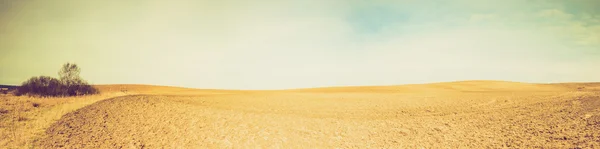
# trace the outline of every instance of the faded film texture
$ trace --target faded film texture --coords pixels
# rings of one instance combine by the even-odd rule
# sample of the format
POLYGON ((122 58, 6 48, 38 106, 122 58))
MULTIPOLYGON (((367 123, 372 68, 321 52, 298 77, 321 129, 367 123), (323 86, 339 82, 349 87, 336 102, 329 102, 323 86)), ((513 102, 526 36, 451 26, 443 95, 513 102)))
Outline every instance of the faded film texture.
POLYGON ((0 0, 0 148, 304 148, 600 148, 600 18, 600 0, 310 0, 86 0, 0 0))

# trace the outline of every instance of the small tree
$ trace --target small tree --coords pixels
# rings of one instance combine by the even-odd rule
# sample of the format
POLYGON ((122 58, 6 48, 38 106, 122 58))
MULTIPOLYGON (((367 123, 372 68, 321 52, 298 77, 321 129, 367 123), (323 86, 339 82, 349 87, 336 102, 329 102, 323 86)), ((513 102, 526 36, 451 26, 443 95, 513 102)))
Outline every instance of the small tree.
POLYGON ((58 73, 60 80, 61 81, 63 85, 65 85, 67 89, 66 94, 69 96, 73 96, 91 94, 95 94, 99 91, 91 86, 79 76, 81 70, 78 66, 77 64, 71 63, 67 63, 62 66, 58 73))
POLYGON ((62 66, 58 73, 60 81, 64 84, 68 86, 77 85, 75 84, 80 84, 82 81, 79 75, 80 73, 80 68, 75 64, 67 63, 62 66))

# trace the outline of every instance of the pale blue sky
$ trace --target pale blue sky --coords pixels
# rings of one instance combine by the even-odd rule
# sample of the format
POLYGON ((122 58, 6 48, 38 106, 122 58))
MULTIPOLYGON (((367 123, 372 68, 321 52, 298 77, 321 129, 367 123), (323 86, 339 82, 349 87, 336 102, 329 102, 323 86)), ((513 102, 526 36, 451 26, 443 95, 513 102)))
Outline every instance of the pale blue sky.
POLYGON ((149 84, 207 88, 248 89, 271 89, 355 85, 386 85, 464 80, 500 80, 543 83, 552 82, 581 82, 600 81, 600 8, 600 0, 435 0, 429 1, 407 0, 387 1, 383 0, 367 1, 318 0, 286 1, 275 0, 251 1, 228 0, 220 1, 196 0, 133 0, 129 1, 95 0, 82 1, 78 0, 2 0, 0 6, 0 84, 18 84, 32 76, 43 75, 55 76, 58 69, 64 62, 74 62, 82 66, 82 76, 90 82, 97 84, 149 84))

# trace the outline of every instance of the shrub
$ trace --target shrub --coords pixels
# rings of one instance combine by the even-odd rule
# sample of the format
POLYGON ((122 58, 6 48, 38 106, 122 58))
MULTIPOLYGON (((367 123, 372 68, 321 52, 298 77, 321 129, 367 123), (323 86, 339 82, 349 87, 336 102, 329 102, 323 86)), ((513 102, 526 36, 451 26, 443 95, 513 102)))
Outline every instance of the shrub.
POLYGON ((51 96, 74 96, 94 94, 100 93, 97 89, 90 85, 79 77, 79 70, 80 70, 76 64, 66 63, 63 67, 59 72, 60 80, 58 79, 46 76, 33 77, 28 80, 23 82, 21 86, 17 88, 15 95, 19 96, 23 95, 38 96, 46 97, 51 96))
POLYGON ((45 76, 41 76, 37 77, 33 77, 26 81, 22 83, 22 84, 17 90, 17 95, 24 95, 26 94, 46 97, 47 96, 59 96, 64 95, 64 87, 60 82, 59 80, 51 77, 45 76))
POLYGON ((73 85, 69 87, 68 88, 68 95, 71 96, 83 95, 96 94, 100 92, 95 88, 90 85, 89 85, 86 83, 80 83, 82 84, 73 85))

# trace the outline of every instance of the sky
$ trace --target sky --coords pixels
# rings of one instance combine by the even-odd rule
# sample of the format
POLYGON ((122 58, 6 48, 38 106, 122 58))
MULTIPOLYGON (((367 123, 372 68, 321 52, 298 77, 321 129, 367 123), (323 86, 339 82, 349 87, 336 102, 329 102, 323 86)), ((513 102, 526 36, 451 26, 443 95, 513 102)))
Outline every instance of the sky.
POLYGON ((81 77, 93 84, 146 84, 219 89, 279 89, 336 86, 391 85, 469 80, 499 80, 538 83, 569 82, 600 82, 600 0, 414 0, 258 0, 254 1, 236 0, 130 0, 126 1, 108 0, 0 0, 0 84, 18 84, 33 76, 43 75, 56 77, 61 64, 72 62, 81 66, 81 77))

